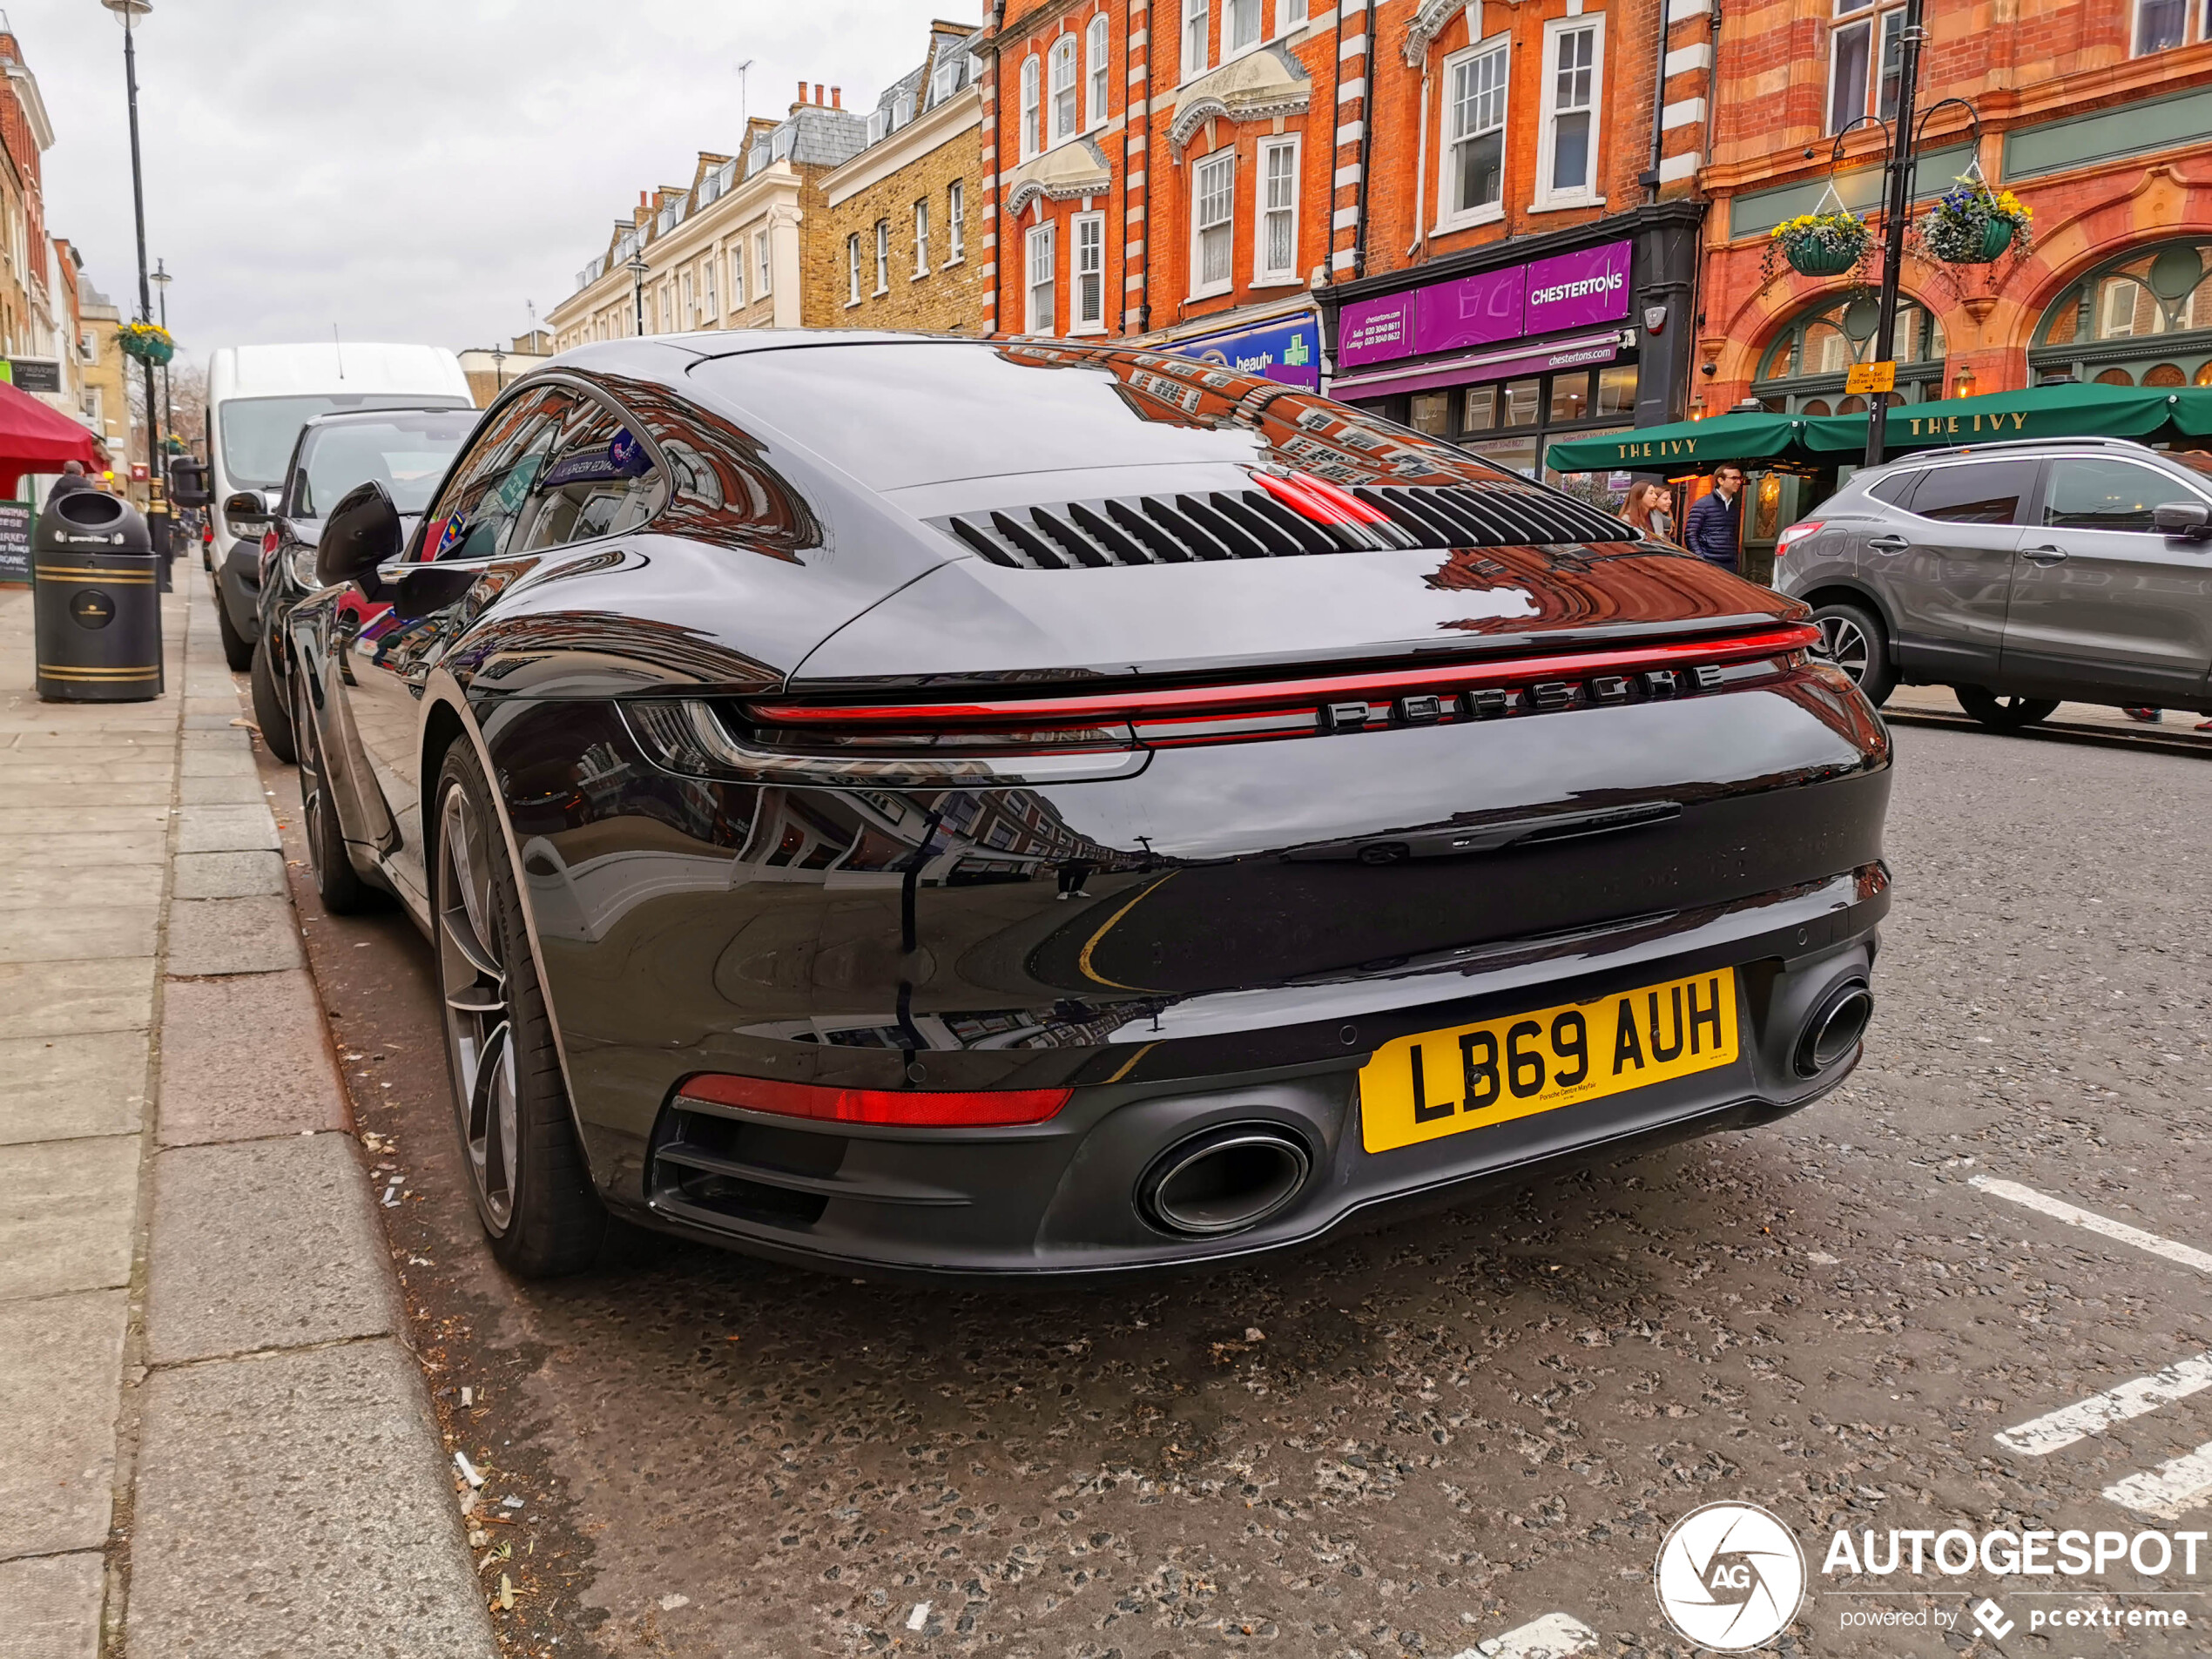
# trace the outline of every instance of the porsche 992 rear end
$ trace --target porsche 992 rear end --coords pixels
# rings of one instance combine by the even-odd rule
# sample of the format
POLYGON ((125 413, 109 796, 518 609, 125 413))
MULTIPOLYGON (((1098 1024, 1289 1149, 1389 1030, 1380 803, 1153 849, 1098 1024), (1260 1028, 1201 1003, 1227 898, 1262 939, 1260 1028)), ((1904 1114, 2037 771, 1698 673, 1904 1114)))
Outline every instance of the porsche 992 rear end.
MULTIPOLYGON (((1810 658, 1803 607, 1656 546, 1581 502, 1324 401, 1197 364, 1131 351, 915 343, 758 351, 698 363, 683 392, 747 435, 821 529, 812 547, 780 555, 773 592, 903 550, 909 565, 787 664, 773 657, 785 599, 749 598, 748 555, 658 535, 640 539, 631 579, 746 671, 636 666, 623 693, 478 699, 515 835, 579 1123, 604 1197, 651 1222, 791 1259, 951 1275, 1099 1271, 1238 1256, 1574 1157, 1770 1121, 1818 1098, 1855 1064, 1888 879, 1880 858, 1890 752, 1878 718, 1839 673, 1810 658)), ((593 645, 602 668, 624 651, 611 623, 593 645)), ((620 602, 619 569, 584 583, 620 602)))

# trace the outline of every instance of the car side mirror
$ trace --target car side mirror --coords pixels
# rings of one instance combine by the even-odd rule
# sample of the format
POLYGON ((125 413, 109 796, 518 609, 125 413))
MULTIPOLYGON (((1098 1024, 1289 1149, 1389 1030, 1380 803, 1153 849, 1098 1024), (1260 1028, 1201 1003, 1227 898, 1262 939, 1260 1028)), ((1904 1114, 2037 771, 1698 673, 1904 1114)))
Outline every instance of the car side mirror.
POLYGON ((185 508, 202 508, 209 503, 208 476, 206 464, 193 458, 178 457, 169 462, 170 497, 174 504, 185 508))
POLYGON ((2195 541, 2212 540, 2212 509, 2200 502, 2178 502, 2161 504, 2154 508, 2154 529, 2161 535, 2195 541))
POLYGON ((404 545, 401 516, 388 490, 381 482, 372 481, 359 485, 339 502, 326 518, 317 550, 316 572, 320 583, 333 585, 360 580, 379 566, 398 557, 404 545))
POLYGON ((273 514, 266 496, 260 489, 245 489, 234 493, 226 499, 223 505, 223 516, 239 528, 266 529, 273 514))

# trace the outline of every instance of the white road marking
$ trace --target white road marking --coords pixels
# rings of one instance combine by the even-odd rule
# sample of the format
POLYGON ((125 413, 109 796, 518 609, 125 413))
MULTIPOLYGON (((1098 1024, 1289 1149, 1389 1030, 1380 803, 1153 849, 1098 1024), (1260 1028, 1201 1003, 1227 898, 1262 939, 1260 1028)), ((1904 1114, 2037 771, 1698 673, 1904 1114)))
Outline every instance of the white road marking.
POLYGON ((2212 1273, 2212 1254, 2081 1209, 2065 1201, 2013 1182, 1977 1176, 1970 1178, 1969 1184, 1994 1196, 2200 1271, 2212 1273))
POLYGON ((1461 1651, 1453 1659, 1564 1659, 1596 1651, 1600 1639, 1596 1631, 1563 1613, 1555 1612, 1461 1651))
POLYGON ((2108 1391, 1998 1433, 1993 1438, 2007 1448, 2033 1456, 2042 1456, 2121 1422, 2212 1387, 2212 1352, 2184 1359, 2148 1376, 2133 1379, 2108 1391))
POLYGON ((2155 1518, 2173 1521, 2212 1499, 2212 1443, 2163 1463, 2153 1471, 2133 1475, 2105 1489, 2102 1495, 2114 1502, 2155 1518))

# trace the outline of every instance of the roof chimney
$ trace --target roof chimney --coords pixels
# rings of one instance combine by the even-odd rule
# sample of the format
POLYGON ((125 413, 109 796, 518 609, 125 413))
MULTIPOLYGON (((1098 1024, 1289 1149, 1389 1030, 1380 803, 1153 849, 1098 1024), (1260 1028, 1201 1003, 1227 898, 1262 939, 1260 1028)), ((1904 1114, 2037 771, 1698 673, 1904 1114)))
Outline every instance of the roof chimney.
POLYGON ((824 84, 816 83, 813 88, 814 97, 813 101, 818 105, 824 104, 824 84))
POLYGON ((798 84, 798 103, 803 106, 806 102, 807 84, 802 78, 798 84))
POLYGON ((833 85, 830 89, 832 108, 841 109, 841 87, 833 85))

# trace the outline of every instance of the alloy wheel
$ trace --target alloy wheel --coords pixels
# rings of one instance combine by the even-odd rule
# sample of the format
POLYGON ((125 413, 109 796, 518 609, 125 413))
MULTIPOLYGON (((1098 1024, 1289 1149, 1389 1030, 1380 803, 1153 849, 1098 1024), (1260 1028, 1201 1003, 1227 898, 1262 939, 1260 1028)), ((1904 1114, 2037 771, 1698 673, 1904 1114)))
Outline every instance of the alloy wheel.
POLYGON ((441 978, 462 1133, 482 1207, 495 1231, 503 1230, 511 1220, 517 1170, 517 1102, 513 1018, 500 921, 494 904, 487 824, 465 787, 455 782, 448 786, 439 819, 436 901, 441 978))
POLYGON ((1831 615, 1817 619, 1820 641, 1813 654, 1839 668, 1855 685, 1864 680, 1871 652, 1871 643, 1859 625, 1847 617, 1831 615))

